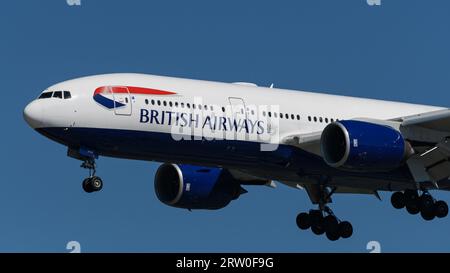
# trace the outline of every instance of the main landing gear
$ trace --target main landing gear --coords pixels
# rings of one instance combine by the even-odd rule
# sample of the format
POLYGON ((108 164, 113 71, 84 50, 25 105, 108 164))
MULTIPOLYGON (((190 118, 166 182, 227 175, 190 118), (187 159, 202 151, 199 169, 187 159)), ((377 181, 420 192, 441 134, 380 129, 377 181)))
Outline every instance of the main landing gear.
POLYGON ((311 210, 307 213, 301 213, 297 215, 296 222, 298 227, 303 230, 311 229, 314 234, 319 235, 325 234, 328 239, 332 241, 336 241, 340 238, 350 238, 353 233, 353 228, 350 222, 346 221, 340 221, 326 204, 331 202, 331 195, 335 192, 336 188, 330 190, 328 187, 320 186, 316 192, 319 197, 314 203, 318 203, 319 207, 317 210, 311 210))
POLYGON ((391 203, 395 209, 401 209, 405 208, 409 213, 414 215, 420 213, 423 219, 427 221, 430 221, 436 218, 445 218, 448 214, 448 204, 444 201, 438 201, 433 198, 427 191, 423 191, 420 197, 418 191, 414 190, 406 190, 403 192, 396 192, 392 194, 391 199, 391 203))
POLYGON ((346 221, 340 221, 333 213, 329 207, 325 206, 324 209, 314 210, 310 210, 309 213, 302 213, 298 214, 296 221, 297 225, 300 229, 305 230, 311 228, 312 232, 317 235, 321 235, 325 233, 327 238, 332 241, 337 241, 340 237, 345 239, 351 237, 353 233, 353 228, 350 222, 346 221))
POLYGON ((83 190, 88 193, 96 192, 101 190, 103 187, 103 182, 100 177, 96 176, 95 175, 96 171, 96 167, 95 160, 90 158, 89 159, 85 159, 81 166, 82 168, 90 170, 89 171, 89 177, 85 179, 82 183, 83 190))

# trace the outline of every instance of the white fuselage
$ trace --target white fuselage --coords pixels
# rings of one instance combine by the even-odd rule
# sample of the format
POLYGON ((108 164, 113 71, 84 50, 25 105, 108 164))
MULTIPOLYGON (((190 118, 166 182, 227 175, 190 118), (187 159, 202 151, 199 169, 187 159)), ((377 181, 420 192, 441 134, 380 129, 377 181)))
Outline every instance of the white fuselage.
MULTIPOLYGON (((30 107, 39 108, 35 110, 41 115, 40 122, 33 124, 34 128, 47 127, 67 127, 108 128, 147 131, 152 131, 170 133, 172 129, 170 126, 150 126, 139 122, 140 109, 168 110, 175 107, 163 106, 162 101, 190 104, 212 105, 217 106, 211 110, 202 110, 203 115, 207 115, 224 107, 229 107, 230 103, 229 98, 241 98, 247 107, 252 107, 256 106, 259 111, 278 107, 280 113, 288 114, 290 118, 276 118, 279 122, 279 132, 281 136, 293 133, 308 133, 320 131, 327 125, 325 118, 329 120, 334 119, 372 118, 382 120, 387 120, 427 112, 444 109, 440 107, 395 102, 324 94, 290 90, 214 82, 137 74, 112 74, 81 78, 60 83, 50 87, 45 91, 68 90, 72 93, 72 99, 68 100, 51 99, 47 100, 37 100, 31 103, 30 107), (151 95, 136 95, 131 106, 131 115, 115 115, 113 110, 107 111, 93 100, 93 91, 100 86, 136 86, 176 92, 176 95, 167 96, 151 95), (161 105, 145 105, 145 99, 161 100, 161 105), (293 120, 290 115, 295 115, 293 120), (300 114, 300 120, 296 119, 300 114)), ((248 118, 252 118, 251 113, 247 113, 248 118)), ((186 107, 178 110, 188 111, 186 107)), ((262 113, 255 112, 255 116, 262 113)))

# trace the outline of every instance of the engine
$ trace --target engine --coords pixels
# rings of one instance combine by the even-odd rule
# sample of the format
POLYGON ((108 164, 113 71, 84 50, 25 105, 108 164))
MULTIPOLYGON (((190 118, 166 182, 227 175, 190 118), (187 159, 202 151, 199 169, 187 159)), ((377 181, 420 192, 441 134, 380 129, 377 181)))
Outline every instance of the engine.
POLYGON ((400 132, 388 126, 361 121, 351 120, 346 120, 333 123, 327 126, 324 130, 321 137, 321 149, 322 155, 327 164, 333 167, 357 171, 385 171, 393 169, 402 164, 413 152, 409 143, 405 141, 400 132))
POLYGON ((226 206, 233 200, 238 198, 241 194, 246 192, 227 170, 219 168, 209 168, 190 165, 162 164, 156 172, 155 181, 155 193, 160 201, 170 206, 189 209, 207 209, 211 210, 220 209, 226 206))

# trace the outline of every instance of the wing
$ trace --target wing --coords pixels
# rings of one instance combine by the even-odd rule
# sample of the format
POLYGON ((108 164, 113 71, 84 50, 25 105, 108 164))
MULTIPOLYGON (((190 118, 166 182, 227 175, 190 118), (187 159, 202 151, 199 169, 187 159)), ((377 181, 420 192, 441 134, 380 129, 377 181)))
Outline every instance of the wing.
POLYGON ((435 111, 416 115, 412 116, 404 117, 396 120, 401 122, 401 126, 406 127, 417 127, 429 129, 434 131, 450 133, 450 109, 445 109, 443 110, 435 111))
MULTIPOLYGON (((386 121, 362 118, 357 118, 357 120, 381 124, 388 125, 400 131, 405 139, 410 143, 416 154, 407 160, 407 164, 416 182, 427 182, 431 181, 435 187, 438 187, 438 181, 450 178, 450 108, 437 111, 430 112, 409 116, 401 117, 386 121)), ((306 134, 296 133, 283 137, 281 143, 294 146, 315 154, 321 156, 320 145, 321 131, 306 134)))
POLYGON ((439 187, 438 182, 450 177, 450 109, 435 111, 412 116, 404 117, 395 120, 401 122, 399 128, 405 138, 409 140, 416 153, 407 162, 410 170, 417 182, 432 181, 435 187, 439 187))
POLYGON ((291 145, 312 153, 317 155, 321 155, 320 150, 320 140, 322 132, 323 131, 316 131, 318 132, 308 133, 307 134, 295 133, 281 138, 281 144, 291 145))

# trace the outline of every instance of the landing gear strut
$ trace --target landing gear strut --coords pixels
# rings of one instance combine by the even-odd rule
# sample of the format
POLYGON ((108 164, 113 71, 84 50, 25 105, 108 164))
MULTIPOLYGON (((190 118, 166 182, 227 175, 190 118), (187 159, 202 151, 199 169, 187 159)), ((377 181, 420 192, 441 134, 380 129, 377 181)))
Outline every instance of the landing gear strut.
POLYGON ((399 209, 405 208, 411 214, 416 214, 420 213, 423 219, 427 221, 430 221, 436 218, 445 218, 448 214, 448 204, 444 201, 438 201, 433 198, 427 191, 423 191, 421 195, 415 190, 409 190, 409 189, 402 192, 395 192, 391 197, 391 202, 394 208, 399 209))
POLYGON ((315 210, 310 210, 308 214, 304 212, 297 215, 296 222, 298 227, 303 230, 311 229, 314 234, 319 235, 325 234, 328 239, 332 241, 337 241, 340 237, 345 239, 351 237, 353 233, 353 228, 350 222, 346 221, 342 221, 337 218, 334 214, 332 210, 326 205, 329 201, 332 194, 333 194, 334 190, 328 193, 322 188, 321 195, 325 197, 320 199, 319 205, 319 209, 315 210))
POLYGON ((81 166, 82 168, 90 170, 89 171, 89 177, 83 180, 82 185, 83 190, 88 193, 96 192, 101 190, 103 187, 103 182, 100 177, 96 176, 95 177, 96 171, 96 167, 95 160, 90 158, 89 159, 85 159, 81 166))

